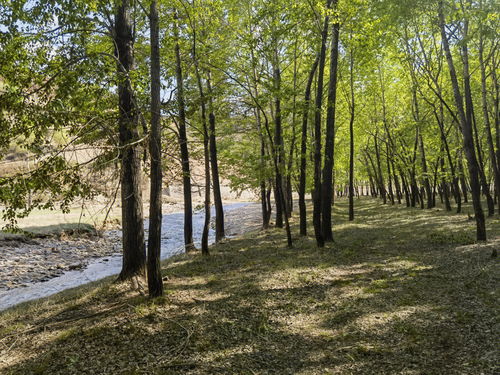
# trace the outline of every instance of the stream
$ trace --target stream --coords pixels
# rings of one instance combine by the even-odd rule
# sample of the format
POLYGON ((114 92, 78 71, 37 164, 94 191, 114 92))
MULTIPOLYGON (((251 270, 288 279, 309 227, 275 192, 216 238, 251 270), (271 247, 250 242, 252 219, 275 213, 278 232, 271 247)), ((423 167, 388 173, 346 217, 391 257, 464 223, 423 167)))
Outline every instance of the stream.
MULTIPOLYGON (((61 275, 44 282, 35 282, 26 287, 21 287, 12 289, 5 291, 0 291, 0 311, 18 304, 24 302, 49 296, 67 289, 72 288, 116 274, 120 273, 122 262, 122 255, 118 254, 110 256, 97 258, 90 261, 84 269, 68 271, 61 275)), ((184 251, 184 239, 183 235, 184 213, 174 213, 163 215, 161 246, 161 259, 166 259, 184 251)), ((204 221, 204 212, 203 211, 193 213, 193 237, 195 245, 199 248, 201 245, 201 239, 204 221)), ((250 202, 236 203, 224 205, 224 212, 239 210, 250 204, 250 202)), ((215 240, 215 233, 213 229, 209 230, 209 243, 212 244, 215 240)), ((149 222, 146 218, 145 223, 145 229, 147 230, 149 222)), ((215 210, 212 206, 212 218, 215 214, 215 210)))

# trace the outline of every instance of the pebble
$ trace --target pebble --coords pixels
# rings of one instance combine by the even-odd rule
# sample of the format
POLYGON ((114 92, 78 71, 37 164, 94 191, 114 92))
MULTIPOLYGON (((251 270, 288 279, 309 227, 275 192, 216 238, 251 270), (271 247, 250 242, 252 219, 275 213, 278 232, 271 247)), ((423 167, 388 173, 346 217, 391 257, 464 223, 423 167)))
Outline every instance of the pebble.
POLYGON ((120 232, 112 231, 101 237, 74 237, 62 239, 52 238, 44 238, 26 242, 0 241, 0 291, 21 287, 25 287, 36 282, 44 282, 61 275, 66 271, 84 268, 91 258, 115 255, 121 251, 121 241, 120 232))

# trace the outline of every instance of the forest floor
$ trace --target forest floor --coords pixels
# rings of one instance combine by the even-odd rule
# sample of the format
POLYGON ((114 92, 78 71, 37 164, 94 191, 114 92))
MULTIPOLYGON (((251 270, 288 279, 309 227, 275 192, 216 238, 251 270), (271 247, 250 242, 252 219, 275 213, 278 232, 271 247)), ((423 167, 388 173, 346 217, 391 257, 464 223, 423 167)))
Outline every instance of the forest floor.
POLYGON ((347 222, 347 201, 339 200, 335 206, 334 244, 318 250, 312 237, 298 239, 297 217, 293 218, 294 249, 287 249, 283 230, 254 231, 212 247, 210 257, 205 258, 197 254, 176 256, 163 263, 166 296, 153 301, 145 297, 144 283, 114 284, 110 278, 44 299, 23 304, 0 313, 0 374, 367 374, 499 374, 499 262, 490 257, 491 249, 500 247, 500 221, 498 217, 488 219, 489 243, 474 244, 474 223, 467 218, 467 205, 464 214, 445 213, 442 209, 424 210, 382 204, 378 201, 366 198, 356 201, 356 221, 347 222))

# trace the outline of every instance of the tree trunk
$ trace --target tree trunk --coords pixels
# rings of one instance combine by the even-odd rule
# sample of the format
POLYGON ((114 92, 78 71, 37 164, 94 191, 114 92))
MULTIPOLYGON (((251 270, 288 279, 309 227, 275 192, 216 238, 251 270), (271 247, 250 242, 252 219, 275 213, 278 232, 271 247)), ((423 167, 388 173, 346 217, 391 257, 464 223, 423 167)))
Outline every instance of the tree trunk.
POLYGON ((376 154, 377 168, 378 173, 379 187, 383 201, 384 204, 388 203, 387 202, 387 198, 384 180, 383 177, 381 164, 380 157, 380 153, 378 145, 378 132, 377 132, 374 137, 375 152, 376 154))
MULTIPOLYGON (((484 165, 482 152, 482 148, 480 142, 477 128, 474 113, 472 109, 473 127, 473 133, 475 138, 478 158, 478 168, 481 186, 484 194, 486 198, 488 211, 488 216, 494 216, 494 201, 491 195, 490 190, 490 186, 485 174, 484 169, 484 165)), ((468 103, 473 109, 472 102, 468 103)), ((466 85, 466 92, 468 86, 470 91, 469 85, 466 85)))
POLYGON ((181 58, 180 53, 178 22, 178 15, 176 11, 174 17, 175 20, 174 24, 175 46, 176 68, 177 94, 177 100, 179 116, 178 122, 179 132, 179 139, 183 177, 184 214, 184 239, 186 253, 195 250, 195 247, 193 242, 192 211, 191 182, 191 178, 186 124, 185 101, 181 58))
MULTIPOLYGON (((443 196, 446 211, 450 211, 452 210, 451 205, 449 199, 448 186, 445 177, 446 170, 445 169, 445 165, 444 158, 440 158, 441 170, 442 175, 441 182, 441 188, 443 196)), ((443 144, 441 147, 441 151, 443 151, 443 144)))
POLYGON ((134 69, 134 41, 130 11, 129 0, 122 0, 116 9, 114 34, 115 54, 118 60, 117 68, 118 76, 119 120, 119 137, 121 150, 120 154, 121 162, 121 193, 122 213, 123 257, 122 269, 119 276, 119 280, 125 280, 137 276, 143 276, 146 264, 146 254, 144 238, 144 227, 141 182, 141 150, 137 143, 139 139, 138 124, 138 114, 134 102, 130 78, 130 74, 134 69))
MULTIPOLYGON (((321 47, 320 52, 317 85, 317 90, 315 102, 315 116, 314 139, 314 181, 313 204, 313 224, 315 232, 315 236, 318 247, 323 247, 325 242, 322 229, 322 193, 321 170, 322 163, 321 152, 321 118, 323 91, 323 84, 326 55, 326 45, 328 34, 329 17, 328 13, 325 17, 322 33, 321 47)), ((331 0, 327 0, 327 8, 330 9, 331 4, 331 0)))
POLYGON ((394 157, 392 155, 391 159, 391 163, 393 172, 394 181, 395 185, 398 204, 401 204, 402 195, 401 191, 401 187, 398 176, 396 172, 394 161, 394 157))
POLYGON ((152 0, 150 7, 150 12, 149 16, 150 22, 151 66, 151 129, 149 142, 151 163, 150 192, 149 231, 148 237, 147 260, 147 268, 148 290, 150 297, 157 297, 163 295, 163 285, 160 260, 161 252, 162 201, 162 169, 161 165, 162 155, 161 149, 160 98, 160 90, 161 86, 160 73, 160 62, 159 21, 157 7, 157 0, 152 0))
POLYGON ((440 131, 442 144, 446 153, 449 166, 452 177, 452 185, 454 198, 457 205, 457 213, 461 213, 461 196, 459 184, 459 177, 457 174, 455 166, 452 158, 447 139, 446 134, 444 127, 444 111, 442 103, 440 105, 439 115, 436 110, 434 112, 440 131))
POLYGON ((274 52, 273 73, 275 95, 275 130, 274 153, 276 180, 276 187, 277 197, 276 202, 281 205, 282 213, 282 218, 284 219, 287 238, 287 243, 290 248, 293 246, 286 201, 286 196, 283 185, 283 172, 285 163, 284 158, 284 149, 282 133, 281 102, 280 93, 281 87, 281 73, 278 58, 278 51, 276 47, 274 52))
POLYGON ((259 134, 260 146, 260 167, 262 175, 260 179, 261 208, 262 214, 262 229, 269 229, 270 212, 270 208, 268 211, 267 200, 267 195, 265 175, 264 173, 266 166, 265 160, 266 154, 266 150, 262 126, 261 119, 260 111, 256 108, 255 112, 259 134))
POLYGON ((210 223, 211 215, 211 197, 210 199, 211 192, 210 183, 211 185, 210 166, 210 157, 209 136, 209 132, 207 127, 206 118, 203 121, 203 134, 204 154, 205 176, 205 193, 204 206, 205 216, 201 243, 202 247, 201 251, 203 255, 208 256, 209 254, 208 239, 210 223))
POLYGON ((349 154, 349 221, 354 221, 354 132, 355 110, 355 103, 354 80, 354 61, 353 52, 351 48, 350 59, 350 93, 351 97, 350 112, 349 133, 350 137, 349 154))
MULTIPOLYGON (((279 173, 279 174, 275 176, 275 184, 274 193, 276 213, 275 227, 279 228, 283 228, 283 208, 281 198, 282 182, 281 173, 279 173), (280 180, 277 179, 279 178, 280 180)), ((278 165, 279 161, 277 155, 273 156, 275 157, 274 163, 278 165)))
POLYGON ((411 207, 410 192, 410 191, 406 182, 405 176, 404 175, 402 171, 400 171, 401 180, 403 187, 403 189, 405 196, 406 207, 411 207))
MULTIPOLYGON (((325 242, 333 242, 332 219, 333 189, 334 146, 336 106, 338 61, 339 49, 339 21, 334 22, 332 32, 332 38, 330 60, 330 69, 327 104, 327 111, 325 135, 325 157, 322 175, 322 210, 322 234, 325 242)), ((336 8, 338 0, 333 0, 333 7, 336 8)))
POLYGON ((210 161, 211 171, 215 210, 216 216, 215 220, 216 242, 221 241, 225 236, 224 209, 221 194, 219 172, 217 153, 216 130, 216 120, 213 103, 213 94, 211 84, 210 72, 208 72, 207 84, 209 108, 209 139, 210 161))
MULTIPOLYGON (((259 133, 260 147, 260 169, 261 175, 260 179, 261 199, 262 221, 262 229, 268 229, 269 227, 271 212, 270 195, 271 191, 268 192, 266 188, 266 178, 265 174, 266 164, 266 146, 264 134, 264 130, 262 126, 261 108, 254 108, 257 124, 257 128, 259 133)), ((256 67, 255 57, 253 49, 250 51, 252 62, 252 77, 254 84, 254 94, 255 98, 259 98, 258 81, 258 77, 256 67)), ((267 117, 265 117, 266 127, 268 130, 267 117)))
POLYGON ((204 211, 205 215, 201 241, 201 249, 202 255, 208 256, 209 254, 208 239, 211 215, 211 202, 210 197, 211 191, 210 187, 211 183, 210 168, 209 131, 208 133, 206 102, 207 100, 203 89, 203 85, 199 69, 198 59, 196 51, 196 32, 193 30, 193 57, 194 67, 200 98, 200 106, 203 137, 204 155, 205 188, 204 207, 204 211))
MULTIPOLYGON (((484 53, 484 43, 483 38, 482 29, 480 30, 479 53, 479 59, 481 74, 481 84, 482 104, 483 116, 488 145, 488 149, 494 178, 495 188, 497 195, 500 194, 500 171, 498 167, 491 129, 490 117, 488 110, 487 92, 486 75, 486 71, 484 59, 483 55, 484 53)), ((499 204, 499 214, 500 212, 500 202, 499 204)), ((482 1, 480 3, 482 6, 482 1)))
POLYGON ((388 194, 392 205, 396 204, 395 203, 394 195, 393 190, 391 172, 391 168, 389 152, 389 142, 386 142, 386 160, 388 179, 388 194))
MULTIPOLYGON (((445 27, 445 22, 443 10, 443 0, 439 1, 439 23, 443 46, 448 65, 450 77, 452 85, 455 102, 458 111, 463 138, 463 143, 468 165, 476 223, 476 234, 477 240, 486 240, 486 236, 485 219, 480 200, 480 188, 478 172, 478 166, 475 152, 472 128, 471 118, 465 114, 463 106, 463 100, 460 92, 459 85, 445 27)), ((467 54, 467 44, 463 40, 462 52, 467 54)), ((468 101, 470 98, 466 98, 468 101)))
POLYGON ((461 189, 465 204, 466 203, 468 203, 468 194, 469 190, 465 176, 465 173, 463 165, 462 156, 459 152, 458 159, 459 172, 460 178, 459 176, 460 181, 461 189))
POLYGON ((307 140, 308 122, 311 93, 311 89, 315 73, 318 67, 319 57, 317 57, 314 62, 308 77, 304 96, 303 115, 302 123, 301 144, 300 172, 299 185, 299 204, 300 226, 300 236, 307 236, 307 215, 305 199, 306 185, 307 159, 307 140))
MULTIPOLYGON (((497 167, 500 172, 500 109, 499 111, 500 86, 498 82, 495 67, 491 71, 491 75, 494 95, 493 96, 493 106, 495 117, 496 149, 496 153, 497 167)), ((496 67, 497 65, 494 53, 492 56, 492 66, 496 67)))
POLYGON ((420 142, 421 156, 422 170, 424 177, 423 179, 424 183, 424 187, 427 200, 427 209, 431 209, 433 207, 432 200, 432 195, 430 183, 428 175, 427 161, 426 158, 425 151, 422 134, 419 134, 420 142))

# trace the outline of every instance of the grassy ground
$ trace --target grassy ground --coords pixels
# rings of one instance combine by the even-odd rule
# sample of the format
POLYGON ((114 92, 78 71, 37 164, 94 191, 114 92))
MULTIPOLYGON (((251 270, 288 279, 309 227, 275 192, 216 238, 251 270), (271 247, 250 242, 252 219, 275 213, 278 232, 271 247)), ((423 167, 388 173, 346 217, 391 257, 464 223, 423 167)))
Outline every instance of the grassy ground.
POLYGON ((381 205, 378 201, 364 199, 357 202, 357 218, 353 224, 346 221, 346 201, 339 201, 335 207, 335 243, 319 251, 311 238, 296 240, 294 249, 286 249, 283 231, 254 232, 212 248, 212 255, 206 259, 198 255, 177 257, 164 263, 166 298, 149 301, 139 286, 112 284, 109 279, 33 303, 28 303, 0 314, 0 374, 352 374, 499 374, 499 360, 498 261, 490 258, 491 248, 500 245, 500 222, 498 218, 488 220, 490 243, 474 245, 474 224, 465 215, 381 205))

